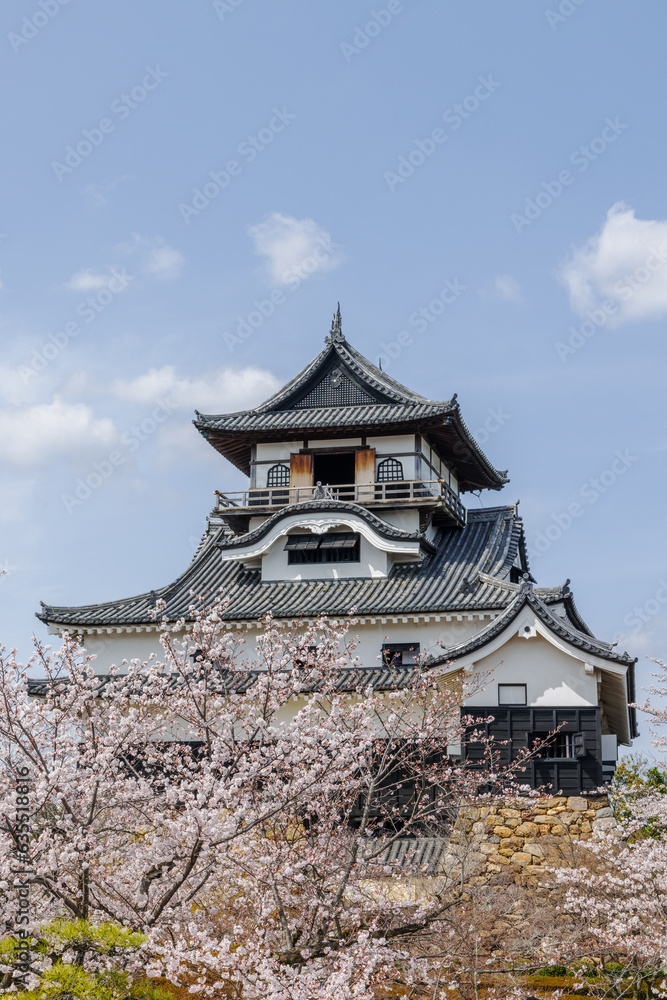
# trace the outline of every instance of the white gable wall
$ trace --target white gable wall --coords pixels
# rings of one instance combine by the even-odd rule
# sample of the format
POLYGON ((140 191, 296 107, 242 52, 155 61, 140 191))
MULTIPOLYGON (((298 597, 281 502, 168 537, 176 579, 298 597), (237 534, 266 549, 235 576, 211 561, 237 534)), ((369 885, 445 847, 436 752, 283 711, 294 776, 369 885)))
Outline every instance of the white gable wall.
POLYGON ((484 690, 477 693, 466 703, 480 706, 498 704, 498 684, 527 684, 527 705, 534 707, 594 706, 598 704, 596 675, 586 673, 584 659, 575 659, 538 634, 526 639, 515 635, 494 653, 484 656, 474 664, 474 673, 479 676, 488 675, 484 690))

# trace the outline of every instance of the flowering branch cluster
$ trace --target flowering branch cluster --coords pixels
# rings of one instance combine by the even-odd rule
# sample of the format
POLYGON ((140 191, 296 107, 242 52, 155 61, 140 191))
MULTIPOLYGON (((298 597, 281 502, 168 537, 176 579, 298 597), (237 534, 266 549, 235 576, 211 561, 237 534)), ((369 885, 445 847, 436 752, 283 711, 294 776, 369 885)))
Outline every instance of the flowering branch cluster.
MULTIPOLYGON (((554 884, 563 890, 564 918, 554 927, 550 936, 550 953, 556 960, 594 972, 596 980, 604 984, 609 996, 667 996, 667 797, 667 770, 663 757, 648 772, 649 781, 637 776, 636 767, 618 771, 626 776, 624 781, 617 779, 612 798, 616 811, 616 822, 611 828, 580 847, 576 864, 553 870, 554 884)), ((667 747, 664 736, 658 731, 667 721, 664 696, 667 692, 667 666, 661 661, 655 661, 660 669, 655 675, 661 682, 650 689, 651 696, 661 699, 658 705, 649 701, 640 707, 658 728, 654 733, 653 745, 662 755, 667 747)))
MULTIPOLYGON (((163 660, 127 661, 104 678, 95 675, 92 658, 69 636, 55 653, 43 646, 25 669, 9 654, 0 658, 0 796, 4 818, 0 832, 0 915, 7 933, 16 933, 17 893, 15 875, 19 859, 30 890, 30 933, 34 942, 58 918, 117 926, 141 935, 142 946, 121 956, 81 946, 75 962, 99 972, 122 959, 125 968, 192 984, 198 990, 226 990, 245 998, 365 998, 399 974, 403 982, 442 977, 442 960, 412 946, 418 936, 443 930, 460 901, 462 874, 442 874, 425 893, 396 893, 396 874, 408 885, 426 874, 417 858, 399 868, 392 849, 404 838, 447 836, 460 803, 481 791, 493 771, 495 782, 510 783, 525 768, 525 755, 503 768, 500 749, 483 736, 482 720, 460 719, 467 679, 446 680, 418 664, 410 685, 376 692, 356 657, 349 625, 323 620, 295 633, 267 617, 250 658, 243 638, 224 630, 220 600, 207 610, 195 604, 189 632, 184 621, 162 625, 163 660), (17 776, 28 774, 30 838, 27 853, 16 822, 17 776), (475 767, 462 762, 447 750, 472 738, 482 747, 475 767), (40 663, 47 678, 43 698, 28 697, 27 671, 40 663)), ((55 958, 36 948, 29 959, 32 986, 44 975, 55 958)))

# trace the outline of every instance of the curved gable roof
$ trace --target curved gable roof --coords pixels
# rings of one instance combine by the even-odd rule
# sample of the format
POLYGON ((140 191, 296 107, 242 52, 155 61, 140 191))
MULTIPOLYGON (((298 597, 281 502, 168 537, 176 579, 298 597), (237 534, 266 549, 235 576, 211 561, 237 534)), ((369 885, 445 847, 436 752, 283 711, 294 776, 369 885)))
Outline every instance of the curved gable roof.
POLYGON ((449 400, 432 401, 407 388, 376 366, 352 347, 343 336, 338 312, 324 349, 278 392, 252 410, 207 415, 196 411, 195 426, 211 445, 243 472, 249 475, 252 444, 257 441, 282 440, 298 437, 314 439, 338 434, 355 435, 382 432, 404 433, 419 430, 429 435, 456 472, 462 491, 485 488, 500 489, 508 480, 506 471, 499 471, 491 464, 473 438, 462 417, 456 394, 449 400))
POLYGON ((555 614, 543 599, 547 594, 537 592, 529 580, 525 580, 522 584, 514 589, 513 598, 500 615, 474 636, 465 641, 447 648, 442 655, 433 659, 432 666, 437 666, 460 658, 481 650, 511 625, 527 603, 548 630, 583 652, 592 654, 608 661, 629 666, 637 661, 626 652, 620 653, 616 652, 613 645, 596 638, 588 631, 584 632, 575 627, 570 621, 555 614))

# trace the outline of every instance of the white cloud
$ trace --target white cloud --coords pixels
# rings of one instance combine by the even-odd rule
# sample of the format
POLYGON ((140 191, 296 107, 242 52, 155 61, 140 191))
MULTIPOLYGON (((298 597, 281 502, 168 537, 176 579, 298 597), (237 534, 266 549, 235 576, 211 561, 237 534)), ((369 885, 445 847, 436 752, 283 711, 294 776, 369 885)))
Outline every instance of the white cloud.
POLYGON ((281 384, 270 371, 254 367, 239 369, 224 368, 193 378, 178 376, 173 365, 157 369, 152 369, 145 374, 132 379, 116 379, 111 385, 111 392, 123 401, 141 404, 162 400, 173 408, 190 410, 197 409, 203 412, 231 412, 252 407, 277 391, 281 384))
POLYGON ((261 223, 249 227, 248 232, 254 242, 255 253, 266 258, 268 272, 272 284, 294 286, 317 271, 330 271, 339 266, 343 259, 343 255, 338 245, 333 242, 331 235, 310 218, 299 219, 276 212, 267 216, 261 223))
POLYGON ((52 402, 23 407, 0 409, 0 459, 24 468, 37 466, 46 461, 63 456, 77 456, 102 447, 112 447, 118 437, 113 422, 108 418, 96 418, 91 408, 81 403, 70 404, 55 396, 52 402))
POLYGON ((143 266, 145 272, 162 280, 170 280, 180 276, 185 264, 185 259, 179 251, 167 244, 154 246, 145 256, 143 266))
POLYGON ((159 445, 160 450, 159 461, 162 466, 169 466, 175 461, 181 461, 185 455, 189 461, 219 466, 219 456, 193 427, 189 419, 187 422, 166 422, 160 430, 159 445))
POLYGON ((65 288, 69 290, 85 292, 90 291, 95 291, 104 288, 108 288, 114 280, 114 275, 110 273, 94 272, 90 269, 85 269, 74 274, 65 284, 65 288))
POLYGON ((180 277, 186 260, 179 251, 167 243, 162 237, 158 236, 151 239, 143 237, 136 233, 132 233, 132 242, 119 244, 115 249, 127 255, 138 253, 140 257, 140 267, 143 273, 161 280, 170 280, 180 277))
POLYGON ((521 287, 517 279, 510 275, 499 275, 494 280, 494 288, 497 296, 506 301, 523 302, 521 287))
POLYGON ((560 277, 567 289, 573 310, 583 316, 595 310, 612 326, 635 320, 658 319, 667 313, 667 220, 640 220, 636 218, 634 210, 620 201, 612 206, 600 231, 581 246, 574 249, 568 259, 561 266, 560 277))

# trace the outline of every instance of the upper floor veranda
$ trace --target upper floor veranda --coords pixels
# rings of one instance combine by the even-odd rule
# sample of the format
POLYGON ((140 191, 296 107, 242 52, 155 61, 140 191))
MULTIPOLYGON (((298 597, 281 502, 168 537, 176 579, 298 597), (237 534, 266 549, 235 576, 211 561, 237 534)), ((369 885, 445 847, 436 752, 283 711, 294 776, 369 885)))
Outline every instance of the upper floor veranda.
POLYGON ((507 474, 491 465, 464 423, 456 394, 446 400, 429 400, 398 382, 356 351, 343 336, 339 308, 322 351, 278 392, 254 409, 214 415, 196 414, 195 426, 212 446, 250 479, 246 490, 218 491, 215 512, 230 521, 236 517, 239 527, 253 515, 269 515, 283 506, 330 498, 379 509, 414 509, 431 514, 433 523, 463 526, 467 515, 459 496, 467 491, 500 490, 507 481, 507 474))
POLYGON ((215 513, 234 516, 270 514, 285 506, 326 499, 356 503, 379 512, 390 508, 413 509, 431 513, 437 523, 461 526, 466 523, 466 509, 460 499, 458 478, 423 434, 379 436, 370 441, 363 437, 304 442, 280 442, 258 443, 253 448, 250 463, 250 484, 246 490, 216 491, 215 513))

